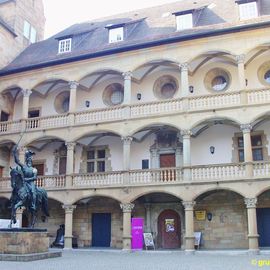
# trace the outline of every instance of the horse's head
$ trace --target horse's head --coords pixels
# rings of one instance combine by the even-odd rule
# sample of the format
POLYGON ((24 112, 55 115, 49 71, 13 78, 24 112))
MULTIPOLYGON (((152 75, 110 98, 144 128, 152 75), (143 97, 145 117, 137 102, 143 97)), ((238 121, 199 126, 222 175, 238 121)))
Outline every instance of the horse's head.
POLYGON ((22 177, 20 169, 17 167, 15 168, 11 168, 10 174, 11 178, 11 185, 12 189, 14 189, 19 186, 21 186, 22 182, 22 177))

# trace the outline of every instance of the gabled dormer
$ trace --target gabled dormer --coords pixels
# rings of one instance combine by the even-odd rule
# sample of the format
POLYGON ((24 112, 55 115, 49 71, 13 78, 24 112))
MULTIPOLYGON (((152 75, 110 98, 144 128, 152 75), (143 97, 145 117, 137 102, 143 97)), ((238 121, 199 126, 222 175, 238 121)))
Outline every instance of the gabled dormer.
POLYGON ((58 52, 59 54, 71 52, 72 48, 72 37, 64 37, 66 38, 62 38, 58 40, 58 52))

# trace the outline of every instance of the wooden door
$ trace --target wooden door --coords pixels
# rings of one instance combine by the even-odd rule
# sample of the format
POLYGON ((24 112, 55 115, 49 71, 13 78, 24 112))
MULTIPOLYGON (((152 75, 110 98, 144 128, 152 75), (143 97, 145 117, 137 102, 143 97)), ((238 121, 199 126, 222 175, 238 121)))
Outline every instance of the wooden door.
POLYGON ((167 209, 169 210, 165 210, 159 215, 158 220, 158 247, 160 248, 169 249, 173 249, 180 248, 181 246, 181 233, 180 218, 177 212, 173 210, 167 209))
POLYGON ((93 213, 92 216, 92 246, 95 247, 110 247, 111 241, 111 214, 109 213, 93 213))
POLYGON ((175 155, 174 153, 172 154, 161 154, 160 157, 160 168, 164 168, 175 167, 175 155))

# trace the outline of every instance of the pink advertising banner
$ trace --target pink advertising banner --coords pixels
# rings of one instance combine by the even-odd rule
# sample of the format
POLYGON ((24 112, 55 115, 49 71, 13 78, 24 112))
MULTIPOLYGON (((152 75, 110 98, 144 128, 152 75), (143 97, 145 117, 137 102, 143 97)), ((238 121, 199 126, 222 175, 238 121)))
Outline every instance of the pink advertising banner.
POLYGON ((143 231, 144 219, 142 218, 132 218, 131 222, 131 226, 132 244, 132 250, 142 250, 143 248, 143 231))

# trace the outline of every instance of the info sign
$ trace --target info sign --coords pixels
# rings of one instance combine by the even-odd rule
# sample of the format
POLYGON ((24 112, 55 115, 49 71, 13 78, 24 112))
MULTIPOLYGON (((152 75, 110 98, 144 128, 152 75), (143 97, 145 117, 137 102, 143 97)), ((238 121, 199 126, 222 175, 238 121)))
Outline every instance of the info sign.
POLYGON ((142 250, 143 248, 143 231, 144 219, 142 218, 132 218, 131 223, 132 242, 132 250, 142 250))

